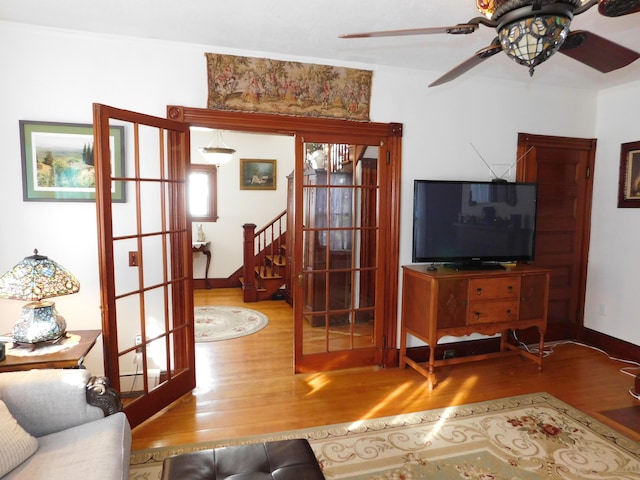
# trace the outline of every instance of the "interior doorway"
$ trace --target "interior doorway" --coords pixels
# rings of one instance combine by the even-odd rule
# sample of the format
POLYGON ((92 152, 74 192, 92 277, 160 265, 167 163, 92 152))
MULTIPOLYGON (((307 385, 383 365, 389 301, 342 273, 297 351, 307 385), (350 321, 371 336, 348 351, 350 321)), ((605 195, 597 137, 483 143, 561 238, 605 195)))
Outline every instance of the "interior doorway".
MULTIPOLYGON (((397 365, 397 331, 399 247, 401 146, 402 125, 393 123, 357 122, 320 118, 294 117, 241 112, 234 112, 173 106, 168 106, 167 117, 191 126, 246 132, 281 134, 295 138, 295 166, 296 178, 292 187, 294 193, 293 210, 300 213, 303 202, 303 184, 301 176, 305 169, 306 158, 303 146, 306 141, 355 145, 371 145, 380 147, 380 164, 384 164, 377 188, 385 194, 384 202, 380 202, 379 225, 385 225, 377 231, 376 253, 385 255, 383 259, 376 259, 379 272, 375 295, 385 300, 379 302, 379 317, 382 322, 377 338, 377 344, 372 349, 375 353, 369 356, 370 364, 388 366, 397 365)), ((302 242, 287 230, 287 241, 295 250, 291 267, 291 285, 294 289, 294 307, 303 304, 295 298, 302 291, 303 283, 297 281, 303 264, 302 255, 302 242)), ((320 362, 313 367, 319 370, 329 368, 346 368, 351 364, 320 362)), ((302 317, 302 311, 295 310, 296 321, 302 317)))

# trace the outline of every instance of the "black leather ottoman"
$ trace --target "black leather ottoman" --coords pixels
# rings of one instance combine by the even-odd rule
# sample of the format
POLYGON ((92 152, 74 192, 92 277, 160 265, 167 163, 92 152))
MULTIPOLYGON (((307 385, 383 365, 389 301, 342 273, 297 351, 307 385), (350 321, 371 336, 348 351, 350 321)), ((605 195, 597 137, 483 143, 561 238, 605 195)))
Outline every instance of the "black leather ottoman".
POLYGON ((294 439, 253 444, 224 447, 177 455, 165 458, 163 463, 162 480, 222 480, 232 478, 236 480, 324 480, 324 476, 312 450, 306 439, 294 439))

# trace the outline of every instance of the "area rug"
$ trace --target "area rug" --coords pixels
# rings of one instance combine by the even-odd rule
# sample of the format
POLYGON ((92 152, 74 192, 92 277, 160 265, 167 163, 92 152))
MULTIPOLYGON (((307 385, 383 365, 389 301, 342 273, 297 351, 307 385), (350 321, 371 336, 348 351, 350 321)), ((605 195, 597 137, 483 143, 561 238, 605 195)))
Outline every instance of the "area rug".
POLYGON ((245 336, 258 332, 267 326, 268 322, 268 317, 263 313, 253 310, 240 307, 220 306, 206 306, 204 307, 195 307, 194 315, 195 329, 195 338, 196 342, 205 342, 225 340, 245 336))
POLYGON ((538 393, 492 401, 389 417, 260 436, 136 451, 132 452, 130 466, 130 480, 154 480, 160 478, 162 461, 166 456, 223 446, 292 438, 305 438, 309 440, 327 479, 372 480, 411 480, 428 479, 489 480, 594 479, 603 480, 640 479, 640 445, 603 424, 546 393, 538 393))

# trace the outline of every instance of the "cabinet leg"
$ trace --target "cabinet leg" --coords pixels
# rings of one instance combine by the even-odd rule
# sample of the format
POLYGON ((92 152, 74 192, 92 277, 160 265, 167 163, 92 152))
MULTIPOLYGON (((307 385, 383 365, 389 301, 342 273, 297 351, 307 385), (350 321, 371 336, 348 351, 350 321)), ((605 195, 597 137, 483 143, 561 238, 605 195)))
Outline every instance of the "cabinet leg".
POLYGON ((428 388, 430 391, 434 389, 436 387, 437 383, 437 379, 436 375, 432 372, 430 372, 427 377, 427 382, 428 388))

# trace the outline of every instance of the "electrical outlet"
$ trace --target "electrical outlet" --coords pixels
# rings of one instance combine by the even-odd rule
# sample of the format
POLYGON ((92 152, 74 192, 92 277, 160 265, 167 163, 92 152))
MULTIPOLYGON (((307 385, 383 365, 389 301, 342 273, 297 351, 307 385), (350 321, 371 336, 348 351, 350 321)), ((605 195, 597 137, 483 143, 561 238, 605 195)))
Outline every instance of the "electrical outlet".
POLYGON ((443 355, 443 359, 448 359, 456 357, 456 353, 455 350, 451 349, 447 350, 445 350, 443 355))

